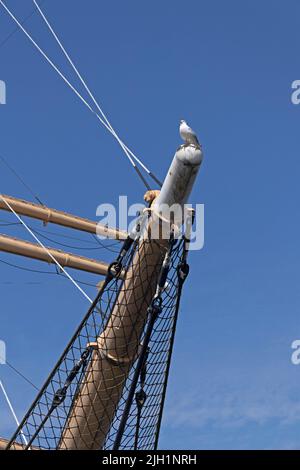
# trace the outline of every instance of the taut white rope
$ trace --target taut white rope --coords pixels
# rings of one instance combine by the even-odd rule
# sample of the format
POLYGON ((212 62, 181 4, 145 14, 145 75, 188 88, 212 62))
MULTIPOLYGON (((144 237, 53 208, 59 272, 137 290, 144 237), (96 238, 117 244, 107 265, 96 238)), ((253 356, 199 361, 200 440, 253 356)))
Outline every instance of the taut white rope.
MULTIPOLYGON (((19 421, 17 417, 13 407, 9 398, 3 384, 1 380, 0 381, 0 388, 1 388, 8 405, 10 410, 17 425, 18 428, 20 425, 19 421)), ((21 430, 21 435, 25 445, 26 447, 28 444, 28 442, 23 432, 21 430)), ((30 447, 29 450, 31 450, 30 447)))
MULTIPOLYGON (((116 139, 124 151, 128 159, 148 189, 150 188, 146 181, 141 174, 137 166, 132 158, 129 154, 135 157, 134 158, 142 167, 157 183, 161 185, 161 183, 152 173, 133 153, 121 140, 117 135, 110 125, 104 120, 99 115, 89 104, 53 62, 27 31, 10 10, 5 4, 2 0, 0 0, 0 3, 9 15, 36 48, 39 52, 63 80, 92 113, 96 116, 101 123, 116 139)), ((77 69, 69 57, 69 62, 72 63, 76 70, 77 69)), ((67 58, 66 50, 62 49, 66 55, 67 58)), ((102 110, 101 110, 106 119, 107 119, 102 110)), ((78 76, 80 75, 77 70, 78 76)), ((50 28, 51 28, 50 24, 48 23, 50 28)), ((58 39, 56 35, 54 37, 58 39)), ((53 34, 55 34, 53 30, 53 34)))
POLYGON ((127 152, 134 158, 149 175, 151 175, 151 172, 143 163, 121 140, 112 126, 110 122, 105 114, 85 81, 75 65, 73 61, 55 32, 49 21, 38 4, 36 0, 33 0, 33 2, 44 21, 67 59, 70 64, 87 92, 110 129, 112 134, 117 140, 128 157, 127 152))

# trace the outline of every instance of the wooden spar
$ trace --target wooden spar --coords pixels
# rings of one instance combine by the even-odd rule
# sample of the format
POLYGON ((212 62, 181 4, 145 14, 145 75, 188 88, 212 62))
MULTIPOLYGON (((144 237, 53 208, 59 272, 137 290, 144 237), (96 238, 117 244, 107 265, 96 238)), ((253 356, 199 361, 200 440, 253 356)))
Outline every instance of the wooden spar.
MULTIPOLYGON (((5 195, 2 195, 2 199, 3 197, 15 211, 16 213, 43 221, 46 224, 51 223, 78 230, 100 235, 110 239, 122 240, 126 239, 127 233, 121 230, 107 227, 96 222, 61 211, 53 209, 20 199, 5 195)), ((9 208, 0 197, 0 210, 4 210, 9 211, 9 208)))
MULTIPOLYGON (((9 440, 2 438, 0 438, 0 450, 4 450, 6 449, 9 442, 9 440)), ((24 450, 24 445, 18 443, 14 443, 14 446, 15 450, 24 450)))
MULTIPOLYGON (((0 438, 0 450, 4 450, 6 449, 9 442, 9 440, 2 438, 0 438)), ((17 450, 24 450, 24 447, 26 447, 22 444, 14 442, 14 449, 17 450)))
MULTIPOLYGON (((7 448, 7 446, 9 442, 9 440, 2 438, 0 438, 0 451, 8 449, 7 448)), ((14 442, 13 445, 14 450, 24 450, 26 446, 23 444, 17 443, 19 442, 14 442)), ((31 446, 31 449, 34 450, 40 450, 40 448, 33 446, 31 446)))
MULTIPOLYGON (((47 248, 54 258, 59 262, 62 267, 67 267, 99 275, 106 275, 108 270, 108 264, 104 262, 77 255, 51 248, 47 248)), ((42 247, 37 244, 0 234, 0 251, 35 259, 49 263, 54 264, 54 261, 42 247)))
POLYGON ((82 450, 102 448, 114 418, 115 412, 121 397, 125 383, 131 368, 139 353, 140 341, 147 317, 147 310, 155 293, 157 282, 161 267, 168 244, 168 240, 160 238, 154 240, 150 235, 162 224, 161 219, 158 215, 163 204, 171 205, 176 203, 181 206, 186 203, 202 160, 202 150, 193 146, 182 146, 176 153, 160 193, 152 205, 152 213, 147 231, 143 234, 131 266, 128 271, 107 324, 104 330, 97 339, 96 346, 87 369, 78 394, 75 398, 64 430, 58 448, 71 450, 78 449, 82 450))

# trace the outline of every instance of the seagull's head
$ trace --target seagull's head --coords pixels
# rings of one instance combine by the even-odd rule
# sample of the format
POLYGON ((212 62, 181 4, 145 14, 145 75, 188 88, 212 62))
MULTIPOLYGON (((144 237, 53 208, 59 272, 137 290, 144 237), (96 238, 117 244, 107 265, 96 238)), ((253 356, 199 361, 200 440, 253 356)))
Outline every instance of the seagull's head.
POLYGON ((181 121, 180 119, 180 126, 182 124, 186 124, 186 121, 182 119, 181 121))

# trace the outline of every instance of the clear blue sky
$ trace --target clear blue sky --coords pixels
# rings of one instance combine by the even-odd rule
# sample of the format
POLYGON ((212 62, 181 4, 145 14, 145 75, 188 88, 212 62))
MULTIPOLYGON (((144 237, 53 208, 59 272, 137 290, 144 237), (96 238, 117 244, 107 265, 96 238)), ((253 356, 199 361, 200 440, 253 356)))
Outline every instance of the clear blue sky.
MULTIPOLYGON (((291 82, 300 78, 299 38, 300 2, 218 0, 156 1, 103 1, 45 0, 44 9, 116 128, 127 142, 162 179, 180 140, 178 133, 178 121, 184 117, 198 133, 205 151, 205 162, 190 202, 205 203, 205 248, 191 255, 192 268, 182 304, 160 444, 162 448, 236 449, 300 448, 300 368, 290 364, 291 342, 300 338, 299 241, 300 107, 290 104, 291 82)), ((18 171, 47 205, 94 218, 96 206, 102 202, 116 202, 119 194, 128 194, 130 202, 142 200, 143 188, 115 142, 80 103, 32 47, 20 31, 0 47, 0 78, 7 83, 7 106, 0 106, 0 152, 18 171)), ((7 342, 9 360, 38 385, 42 383, 87 308, 87 304, 67 281, 59 277, 23 272, 0 263, 1 338, 7 342)), ((0 366, 0 373, 19 416, 23 415, 36 392, 4 366, 0 366)), ((60 67, 77 83, 39 17, 34 14, 25 25, 60 67)), ((31 197, 15 178, 1 165, 1 192, 25 198, 31 197)), ((0 396, 0 435, 9 436, 14 426, 2 396, 0 396)), ((23 18, 34 8, 30 0, 6 0, 19 18, 23 18)), ((1 8, 0 13, 0 44, 16 27, 1 8)), ((1 254, 0 259, 36 269, 51 269, 39 263, 1 254)), ((27 238, 21 227, 0 227, 1 232, 27 238)), ((95 282, 95 277, 77 274, 79 278, 95 282)), ((103 257, 102 252, 84 251, 90 255, 103 257)), ((0 218, 13 221, 8 214, 2 213, 0 218)), ((96 294, 94 288, 86 288, 90 295, 96 294)))

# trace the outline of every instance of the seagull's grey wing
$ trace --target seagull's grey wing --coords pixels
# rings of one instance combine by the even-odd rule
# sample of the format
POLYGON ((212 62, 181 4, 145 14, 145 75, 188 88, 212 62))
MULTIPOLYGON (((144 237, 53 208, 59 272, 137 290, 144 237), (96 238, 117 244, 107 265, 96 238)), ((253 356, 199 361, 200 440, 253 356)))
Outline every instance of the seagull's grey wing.
POLYGON ((197 143, 198 145, 199 143, 199 141, 197 135, 193 129, 189 127, 188 130, 188 131, 193 137, 197 143))
POLYGON ((196 134, 197 133, 194 133, 194 137, 197 144, 200 145, 198 138, 196 134))

